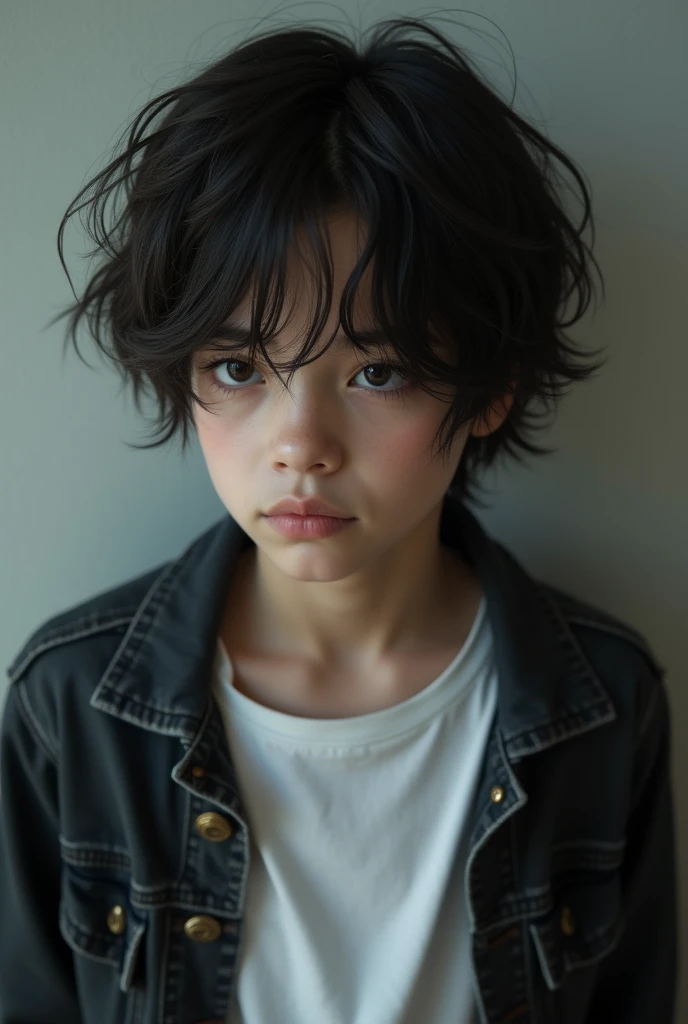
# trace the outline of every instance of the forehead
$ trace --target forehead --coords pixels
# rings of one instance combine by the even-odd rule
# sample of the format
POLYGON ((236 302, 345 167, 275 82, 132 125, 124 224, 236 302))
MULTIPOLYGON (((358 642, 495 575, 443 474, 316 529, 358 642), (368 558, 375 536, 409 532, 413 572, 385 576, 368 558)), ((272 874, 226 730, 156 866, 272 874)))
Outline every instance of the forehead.
MULTIPOLYGON (((295 229, 295 241, 284 253, 285 280, 284 285, 285 299, 280 327, 292 309, 295 316, 305 317, 314 311, 319 284, 323 286, 324 297, 324 268, 319 265, 323 259, 329 260, 332 279, 332 307, 330 314, 336 313, 344 286, 351 275, 364 250, 366 239, 366 230, 361 220, 350 211, 336 210, 328 213, 324 233, 320 235, 320 245, 324 247, 324 253, 318 249, 303 227, 295 229)), ((372 260, 363 271, 355 289, 353 312, 357 318, 369 315, 372 279, 372 260)), ((229 320, 232 324, 248 327, 256 283, 254 279, 229 320)))
MULTIPOLYGON (((285 255, 284 301, 271 347, 291 346, 292 342, 305 338, 315 313, 320 270, 314 272, 311 263, 318 259, 318 254, 304 228, 295 231, 296 243, 285 255)), ((338 324, 338 311, 342 291, 364 250, 367 240, 367 228, 364 221, 354 212, 344 208, 328 211, 324 244, 329 247, 332 275, 332 300, 323 331, 324 338, 328 340, 337 331, 330 348, 336 351, 350 351, 352 344, 338 324)), ((367 343, 389 350, 392 343, 375 325, 371 298, 374 257, 364 269, 355 289, 352 308, 353 326, 367 343)), ((233 342, 248 340, 255 283, 253 280, 242 299, 227 318, 224 327, 233 342)), ((433 330, 431 344, 436 353, 446 358, 455 355, 455 344, 445 333, 433 330)), ((320 277, 320 283, 324 288, 324 280, 320 277)))

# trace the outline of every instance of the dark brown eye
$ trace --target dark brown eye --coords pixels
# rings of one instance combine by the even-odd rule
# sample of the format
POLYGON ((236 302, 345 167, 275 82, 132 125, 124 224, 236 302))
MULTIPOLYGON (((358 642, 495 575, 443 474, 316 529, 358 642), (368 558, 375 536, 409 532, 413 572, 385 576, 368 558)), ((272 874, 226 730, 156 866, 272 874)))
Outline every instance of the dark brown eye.
MULTIPOLYGON (((234 358, 230 359, 223 358, 203 365, 202 370, 210 374, 211 387, 227 394, 237 394, 254 386, 248 383, 253 373, 260 374, 250 362, 234 358), (227 374, 232 383, 223 383, 219 373, 227 374)), ((358 389, 368 392, 369 394, 386 398, 402 397, 408 388, 408 383, 400 371, 400 367, 391 363, 363 365, 353 379, 364 375, 370 387, 358 389), (390 376, 396 374, 401 383, 395 387, 386 389, 382 387, 389 382, 390 376)))
POLYGON ((240 360, 229 360, 221 365, 233 368, 228 371, 232 379, 236 379, 238 383, 246 383, 242 376, 242 375, 249 371, 248 376, 249 378, 252 371, 251 364, 240 360), (245 369, 237 372, 233 367, 242 367, 245 369))
POLYGON ((373 364, 362 369, 366 376, 369 383, 379 386, 387 383, 391 372, 393 372, 393 368, 386 364, 373 364), (372 374, 368 371, 374 371, 372 374))

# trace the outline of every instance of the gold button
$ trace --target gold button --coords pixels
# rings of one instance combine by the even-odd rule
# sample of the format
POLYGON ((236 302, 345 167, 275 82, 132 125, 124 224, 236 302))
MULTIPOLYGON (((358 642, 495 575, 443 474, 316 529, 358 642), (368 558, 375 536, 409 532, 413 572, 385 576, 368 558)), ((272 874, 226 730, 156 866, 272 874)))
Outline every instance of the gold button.
POLYGON ((221 933, 221 926, 218 921, 206 915, 200 915, 189 918, 185 923, 184 930, 187 936, 195 941, 204 942, 210 942, 216 940, 221 933))
POLYGON ((191 772, 194 777, 201 777, 205 775, 205 770, 200 766, 196 765, 192 767, 191 772))
POLYGON ((233 828, 227 819, 221 815, 215 812, 204 812, 197 817, 195 821, 195 826, 202 836, 210 841, 217 842, 225 840, 231 836, 233 832, 233 828))
POLYGON ((561 916, 560 920, 562 932, 569 937, 575 933, 575 921, 571 910, 569 906, 563 906, 561 912, 561 916))
POLYGON ((126 925, 126 917, 125 912, 122 906, 116 905, 111 908, 107 917, 107 925, 109 930, 114 934, 120 935, 125 931, 126 925))
POLYGON ((499 786, 494 786, 491 791, 491 798, 492 802, 498 803, 502 801, 504 796, 504 792, 503 788, 499 786))

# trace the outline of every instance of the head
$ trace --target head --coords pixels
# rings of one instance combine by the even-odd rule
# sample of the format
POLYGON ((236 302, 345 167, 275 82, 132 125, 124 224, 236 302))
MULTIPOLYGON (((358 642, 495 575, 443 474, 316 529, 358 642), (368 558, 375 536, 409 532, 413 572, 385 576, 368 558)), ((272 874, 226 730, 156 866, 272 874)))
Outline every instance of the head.
POLYGON ((400 18, 375 25, 359 47, 333 29, 296 28, 255 35, 186 82, 155 98, 137 115, 120 152, 74 199, 59 226, 58 251, 67 219, 86 204, 101 263, 79 298, 50 322, 70 317, 66 340, 74 342, 81 319, 133 392, 138 411, 143 391, 155 395, 157 437, 145 449, 180 437, 183 451, 196 430, 219 496, 244 527, 266 505, 291 492, 322 495, 352 515, 408 508, 412 516, 447 493, 478 502, 481 472, 502 455, 547 454, 532 438, 537 404, 552 408, 570 382, 589 378, 602 366, 578 354, 564 331, 582 316, 589 302, 594 258, 581 236, 592 215, 586 181, 570 159, 500 98, 456 44, 418 19, 400 18), (554 188, 554 158, 568 169, 580 190, 585 213, 580 225, 573 224, 554 188), (104 208, 111 193, 125 181, 127 199, 112 227, 105 229, 104 208), (208 372, 207 363, 222 356, 240 361, 233 375, 226 364, 208 372), (578 306, 566 319, 564 306, 573 294, 578 306), (239 325, 250 332, 241 340, 229 329, 239 325), (242 393, 213 390, 221 382, 242 393))
MULTIPOLYGON (((340 210, 328 214, 326 244, 331 265, 333 299, 325 324, 314 332, 315 352, 294 370, 302 340, 309 335, 318 285, 298 254, 304 249, 303 232, 297 232, 296 243, 286 260, 286 311, 269 337, 261 333, 262 354, 255 355, 248 340, 238 347, 255 325, 256 288, 240 302, 217 336, 193 355, 192 380, 197 401, 194 416, 195 427, 215 489, 236 522, 290 574, 320 578, 351 575, 356 565, 376 565, 382 551, 393 551, 410 533, 437 512, 454 477, 469 436, 483 436, 500 426, 513 400, 512 392, 477 421, 464 423, 440 458, 433 448, 438 428, 454 396, 450 384, 432 389, 413 364, 413 345, 408 348, 409 367, 402 366, 393 333, 379 332, 372 310, 370 266, 364 271, 355 299, 351 332, 346 335, 336 315, 343 291, 357 265, 366 240, 355 214, 340 210), (324 500, 340 514, 357 522, 342 538, 327 545, 286 540, 275 532, 264 515, 278 500, 292 494, 324 500)), ((435 357, 454 363, 457 351, 449 338, 438 336, 431 341, 435 357)))

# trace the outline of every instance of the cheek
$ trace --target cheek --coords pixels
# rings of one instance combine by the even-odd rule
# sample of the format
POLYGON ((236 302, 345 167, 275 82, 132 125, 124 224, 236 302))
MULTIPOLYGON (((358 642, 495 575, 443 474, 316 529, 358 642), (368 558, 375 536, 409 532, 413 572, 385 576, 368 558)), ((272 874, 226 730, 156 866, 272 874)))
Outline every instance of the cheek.
POLYGON ((433 459, 438 447, 435 437, 440 421, 435 414, 409 420, 406 424, 397 422, 392 429, 380 433, 372 446, 368 441, 369 465, 371 470, 391 481, 397 479, 402 483, 411 477, 418 479, 423 475, 427 478, 446 474, 446 464, 437 458, 433 459))
POLYGON ((382 457, 377 459, 376 472, 383 474, 393 489, 397 486, 406 499, 425 501, 433 494, 443 493, 452 481, 461 460, 470 433, 470 424, 465 424, 458 429, 448 447, 440 455, 439 450, 441 441, 447 438, 447 424, 441 432, 442 422, 449 408, 448 404, 429 397, 425 407, 404 423, 397 422, 396 429, 384 435, 382 457))
POLYGON ((251 440, 250 433, 245 423, 229 423, 221 407, 218 407, 220 411, 214 414, 201 409, 197 411, 195 420, 198 439, 209 467, 213 465, 222 465, 224 473, 231 472, 231 468, 239 463, 251 450, 251 440))

